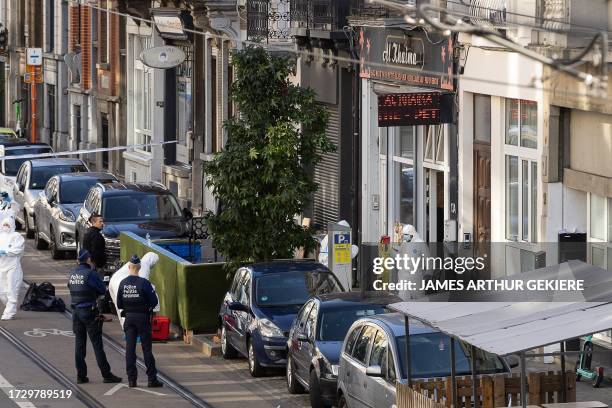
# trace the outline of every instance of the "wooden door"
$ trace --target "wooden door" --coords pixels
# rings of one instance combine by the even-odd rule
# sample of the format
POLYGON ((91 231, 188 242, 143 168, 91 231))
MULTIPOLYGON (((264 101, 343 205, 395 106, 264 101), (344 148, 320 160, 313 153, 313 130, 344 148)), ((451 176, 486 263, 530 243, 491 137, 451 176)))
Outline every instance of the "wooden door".
POLYGON ((491 241, 491 147, 489 143, 474 141, 474 238, 474 242, 482 243, 491 241))

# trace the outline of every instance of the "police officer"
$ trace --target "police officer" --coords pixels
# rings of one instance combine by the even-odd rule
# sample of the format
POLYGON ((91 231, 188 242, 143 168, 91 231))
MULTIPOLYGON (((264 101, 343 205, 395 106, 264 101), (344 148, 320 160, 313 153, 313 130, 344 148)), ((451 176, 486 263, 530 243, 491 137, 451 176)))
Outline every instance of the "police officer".
POLYGON ((120 383, 122 379, 112 374, 110 366, 108 362, 103 348, 102 333, 102 324, 96 304, 96 298, 105 292, 106 288, 102 280, 92 267, 91 256, 89 252, 83 249, 78 256, 78 265, 69 278, 68 286, 71 296, 71 305, 73 309, 73 331, 75 335, 75 357, 77 373, 77 385, 89 382, 87 375, 87 366, 85 361, 86 353, 86 343, 88 334, 93 347, 96 359, 105 383, 120 383))
POLYGON ((129 276, 122 280, 119 286, 117 296, 117 308, 122 309, 125 316, 124 329, 126 336, 126 370, 130 388, 137 387, 136 348, 136 338, 140 338, 148 379, 148 387, 152 388, 164 386, 157 378, 157 371, 155 365, 155 361, 152 351, 152 328, 151 324, 152 310, 159 303, 154 289, 149 281, 138 276, 140 269, 140 260, 135 254, 129 261, 129 276))

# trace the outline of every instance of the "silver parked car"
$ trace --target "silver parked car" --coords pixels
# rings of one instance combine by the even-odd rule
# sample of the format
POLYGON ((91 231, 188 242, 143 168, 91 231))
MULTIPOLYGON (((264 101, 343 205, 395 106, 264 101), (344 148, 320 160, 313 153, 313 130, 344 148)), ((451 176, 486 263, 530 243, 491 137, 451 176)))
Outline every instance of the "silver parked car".
MULTIPOLYGON (((398 313, 377 315, 357 320, 350 328, 343 344, 339 362, 338 379, 338 408, 362 408, 366 407, 387 408, 396 407, 396 381, 406 381, 407 377, 405 366, 406 341, 404 321, 404 316, 398 313)), ((418 379, 450 376, 450 337, 430 327, 411 322, 410 333, 410 362, 412 378, 418 379)), ((480 374, 509 373, 510 369, 507 363, 499 357, 485 352, 478 352, 476 358, 476 365, 480 374)), ((462 343, 456 342, 456 375, 471 375, 469 351, 462 343)))
POLYGON ((0 189, 12 194, 17 173, 22 163, 29 159, 28 158, 12 159, 10 157, 29 155, 33 155, 53 153, 53 149, 48 144, 42 143, 31 143, 24 139, 18 139, 13 142, 8 142, 0 141, 0 189))
POLYGON ((15 214, 18 227, 23 227, 28 238, 34 238, 34 204, 50 178, 57 174, 77 172, 85 172, 89 171, 86 165, 79 159, 61 158, 63 159, 37 159, 25 161, 18 170, 15 183, 13 187, 13 197, 18 209, 15 214))
POLYGON ((45 249, 49 247, 53 259, 60 259, 68 251, 76 251, 75 228, 76 219, 90 189, 98 183, 110 183, 119 181, 114 175, 107 173, 84 172, 76 173, 59 174, 50 178, 34 205, 35 243, 37 249, 45 249))

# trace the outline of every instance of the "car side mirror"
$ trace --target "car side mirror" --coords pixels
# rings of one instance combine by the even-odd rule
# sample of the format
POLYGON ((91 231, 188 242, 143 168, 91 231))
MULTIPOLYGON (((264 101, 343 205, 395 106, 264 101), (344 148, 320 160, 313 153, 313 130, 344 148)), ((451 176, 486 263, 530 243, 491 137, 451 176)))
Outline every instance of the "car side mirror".
POLYGON ((506 362, 510 368, 514 368, 519 366, 519 358, 515 355, 510 355, 506 357, 505 358, 506 362))
POLYGON ((239 302, 231 302, 228 306, 229 309, 233 311, 240 311, 249 313, 250 312, 250 308, 247 306, 239 302))
POLYGON ((382 377, 382 371, 381 366, 377 365, 373 365, 366 368, 366 375, 372 377, 382 377))
POLYGON ((193 218, 193 214, 189 209, 185 208, 184 207, 182 211, 184 219, 191 220, 193 218))

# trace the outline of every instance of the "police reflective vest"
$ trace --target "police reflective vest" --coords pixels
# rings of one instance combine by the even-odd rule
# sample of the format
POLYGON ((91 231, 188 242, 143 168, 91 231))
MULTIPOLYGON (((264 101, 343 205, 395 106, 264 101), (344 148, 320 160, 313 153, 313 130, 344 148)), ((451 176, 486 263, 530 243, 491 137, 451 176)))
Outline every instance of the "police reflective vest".
POLYGON ((71 303, 73 307, 85 307, 95 305, 97 296, 104 293, 104 286, 98 276, 89 276, 97 273, 87 264, 80 264, 71 274, 68 281, 68 286, 71 296, 71 303), (102 293, 100 293, 100 288, 98 287, 101 282, 102 285, 102 293), (100 282, 93 282, 96 280, 100 282))
POLYGON ((150 282, 147 280, 138 276, 129 276, 122 280, 118 289, 118 296, 117 307, 127 313, 149 313, 157 305, 158 301, 157 296, 150 282))

